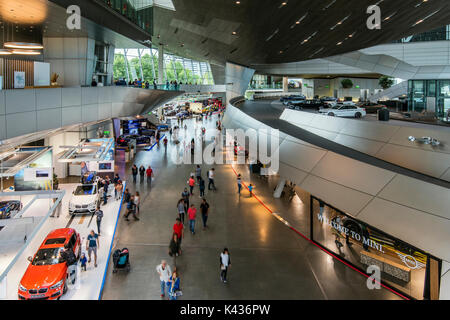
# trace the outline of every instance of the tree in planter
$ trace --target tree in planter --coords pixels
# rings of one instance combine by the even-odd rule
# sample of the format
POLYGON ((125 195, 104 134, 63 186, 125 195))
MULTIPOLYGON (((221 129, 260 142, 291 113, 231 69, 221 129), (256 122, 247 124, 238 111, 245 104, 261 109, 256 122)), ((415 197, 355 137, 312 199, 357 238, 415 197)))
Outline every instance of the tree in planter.
POLYGON ((351 89, 353 87, 353 83, 352 80, 348 79, 343 79, 341 82, 342 87, 345 89, 351 89))
POLYGON ((383 76, 379 78, 379 85, 385 90, 389 88, 394 84, 394 80, 392 78, 385 76, 383 76))

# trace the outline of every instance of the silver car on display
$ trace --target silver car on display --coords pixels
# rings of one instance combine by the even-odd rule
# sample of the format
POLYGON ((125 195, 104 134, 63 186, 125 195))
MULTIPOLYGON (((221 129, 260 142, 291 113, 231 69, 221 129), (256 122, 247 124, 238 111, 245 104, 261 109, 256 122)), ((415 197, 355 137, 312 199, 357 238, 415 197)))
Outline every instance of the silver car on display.
POLYGON ((358 119, 363 117, 366 116, 366 110, 363 108, 358 107, 353 103, 337 103, 335 106, 327 108, 320 109, 318 113, 325 115, 339 117, 349 117, 358 118, 358 119))
POLYGON ((73 193, 69 203, 69 214, 74 215, 78 213, 94 213, 97 207, 100 203, 100 194, 98 188, 96 184, 91 184, 87 185, 78 185, 73 193))

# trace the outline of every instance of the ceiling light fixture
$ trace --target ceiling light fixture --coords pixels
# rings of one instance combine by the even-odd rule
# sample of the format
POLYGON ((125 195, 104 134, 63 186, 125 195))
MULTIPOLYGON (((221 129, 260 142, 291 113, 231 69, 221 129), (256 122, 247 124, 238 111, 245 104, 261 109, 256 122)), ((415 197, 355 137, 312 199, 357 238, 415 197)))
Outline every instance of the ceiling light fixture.
POLYGON ((5 48, 20 49, 43 49, 43 45, 38 43, 19 42, 5 42, 4 45, 5 48))
POLYGON ((30 50, 23 50, 19 49, 15 49, 11 51, 13 54, 22 55, 40 55, 41 53, 40 51, 30 50))
POLYGON ((0 49, 0 55, 11 55, 12 53, 10 50, 6 49, 0 49))

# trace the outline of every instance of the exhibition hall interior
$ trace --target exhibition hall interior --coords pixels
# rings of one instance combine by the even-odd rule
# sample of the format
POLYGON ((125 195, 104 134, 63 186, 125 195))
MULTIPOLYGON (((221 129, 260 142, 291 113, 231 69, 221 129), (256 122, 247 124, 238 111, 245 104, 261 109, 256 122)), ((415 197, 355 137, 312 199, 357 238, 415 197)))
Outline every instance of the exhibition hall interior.
MULTIPOLYGON (((450 2, 446 0, 194 0, 0 0, 0 300, 151 300, 169 309, 173 299, 180 315, 205 315, 209 310, 186 304, 196 300, 198 306, 216 301, 257 301, 326 300, 413 301, 450 299, 450 2)), ((269 315, 259 303, 242 309, 216 308, 208 317, 224 314, 269 315)))

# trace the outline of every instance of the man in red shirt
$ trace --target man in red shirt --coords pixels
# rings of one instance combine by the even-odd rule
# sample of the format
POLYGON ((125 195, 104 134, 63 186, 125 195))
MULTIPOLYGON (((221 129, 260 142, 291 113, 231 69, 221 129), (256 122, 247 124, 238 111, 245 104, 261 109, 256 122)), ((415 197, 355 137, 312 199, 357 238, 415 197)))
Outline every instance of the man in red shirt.
POLYGON ((153 171, 151 167, 152 166, 149 166, 146 171, 147 178, 147 182, 148 186, 151 186, 151 180, 153 179, 151 179, 153 175, 153 171))
POLYGON ((181 254, 181 246, 182 238, 184 238, 184 226, 181 222, 181 219, 177 217, 176 222, 173 227, 173 233, 177 235, 178 239, 179 250, 179 254, 181 254))
POLYGON ((188 210, 188 215, 190 226, 190 230, 194 236, 195 233, 195 225, 196 213, 197 211, 194 205, 195 204, 191 204, 191 206, 188 210))
POLYGON ((188 181, 190 189, 190 194, 193 195, 193 190, 195 185, 195 181, 193 177, 191 176, 188 181))

